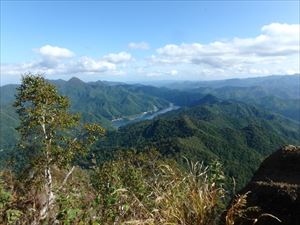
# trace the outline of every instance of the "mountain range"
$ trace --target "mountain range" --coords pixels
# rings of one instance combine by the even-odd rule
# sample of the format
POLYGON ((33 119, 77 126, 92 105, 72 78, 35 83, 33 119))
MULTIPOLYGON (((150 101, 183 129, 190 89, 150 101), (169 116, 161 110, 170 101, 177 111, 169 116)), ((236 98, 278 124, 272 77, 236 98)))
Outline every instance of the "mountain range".
MULTIPOLYGON (((84 122, 94 122, 99 123, 107 129, 107 136, 96 145, 93 151, 99 163, 108 158, 112 157, 114 150, 133 148, 137 151, 145 151, 150 148, 156 148, 166 157, 174 158, 181 162, 183 156, 196 161, 206 161, 218 160, 223 163, 226 174, 235 178, 239 187, 247 182, 262 160, 274 150, 285 144, 299 144, 300 130, 300 118, 299 75, 292 76, 275 76, 259 78, 204 82, 179 82, 157 86, 152 86, 140 84, 130 84, 98 81, 86 83, 74 77, 68 81, 60 80, 51 81, 58 89, 60 93, 69 97, 71 102, 71 111, 80 113, 84 122), (152 119, 126 125, 119 128, 114 127, 113 120, 135 118, 146 113, 152 113, 168 108, 171 103, 175 105, 177 109, 159 116, 152 119)), ((0 136, 1 150, 0 154, 2 159, 16 143, 17 135, 15 128, 18 124, 18 119, 12 105, 17 85, 7 85, 0 87, 1 99, 1 131, 0 136)))

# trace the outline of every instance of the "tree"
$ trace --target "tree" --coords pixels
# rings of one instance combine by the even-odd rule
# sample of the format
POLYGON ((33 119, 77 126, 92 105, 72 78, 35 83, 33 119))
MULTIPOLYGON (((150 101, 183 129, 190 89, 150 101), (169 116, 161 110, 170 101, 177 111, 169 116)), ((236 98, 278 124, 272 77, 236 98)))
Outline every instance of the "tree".
POLYGON ((23 167, 22 179, 32 186, 37 190, 41 189, 40 193, 45 193, 43 197, 38 200, 41 202, 33 204, 37 213, 34 217, 33 225, 42 220, 49 219, 50 213, 55 204, 56 193, 60 191, 65 184, 75 168, 73 163, 76 156, 82 154, 87 151, 88 146, 95 142, 99 136, 104 135, 104 129, 96 124, 88 124, 80 126, 80 118, 78 114, 73 114, 68 111, 70 103, 68 98, 60 95, 55 86, 46 81, 42 75, 25 74, 22 78, 22 82, 20 86, 17 90, 15 105, 20 119, 20 125, 17 129, 20 135, 20 140, 19 145, 27 159, 26 163, 23 167), (64 178, 59 181, 54 182, 53 169, 68 170, 64 178), (38 209, 36 205, 41 205, 38 209))

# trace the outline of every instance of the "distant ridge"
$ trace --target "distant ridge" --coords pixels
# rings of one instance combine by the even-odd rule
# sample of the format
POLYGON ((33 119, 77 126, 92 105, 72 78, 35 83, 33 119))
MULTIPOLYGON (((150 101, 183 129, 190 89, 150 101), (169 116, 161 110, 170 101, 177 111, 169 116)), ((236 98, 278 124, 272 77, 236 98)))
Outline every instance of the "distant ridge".
MULTIPOLYGON (((207 80, 166 80, 140 81, 114 81, 102 80, 88 81, 84 81, 79 78, 75 76, 68 79, 47 79, 47 80, 55 83, 56 82, 66 82, 73 79, 74 78, 82 81, 86 83, 102 82, 106 84, 128 84, 132 85, 141 84, 145 85, 162 86, 166 86, 170 84, 182 83, 185 84, 196 83, 200 83, 204 85, 205 86, 209 85, 213 83, 222 83, 226 82, 231 83, 237 83, 245 81, 245 82, 252 81, 257 81, 277 79, 286 78, 294 78, 292 77, 298 78, 300 83, 300 74, 294 74, 292 75, 278 75, 258 76, 254 77, 232 78, 227 79, 207 80)), ((13 84, 14 85, 18 83, 10 83, 4 85, 0 84, 0 87, 13 84)))

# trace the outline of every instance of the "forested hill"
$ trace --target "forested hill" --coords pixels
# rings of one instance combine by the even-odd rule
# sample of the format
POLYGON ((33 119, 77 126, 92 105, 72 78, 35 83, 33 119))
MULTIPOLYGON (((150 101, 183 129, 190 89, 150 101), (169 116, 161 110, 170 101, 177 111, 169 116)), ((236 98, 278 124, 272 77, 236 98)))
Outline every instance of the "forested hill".
POLYGON ((206 96, 203 100, 200 105, 171 112, 161 116, 151 121, 146 121, 123 127, 117 131, 109 133, 107 139, 97 146, 96 156, 103 157, 104 153, 110 152, 114 149, 125 148, 134 148, 139 151, 152 148, 158 149, 163 155, 181 160, 183 156, 196 161, 203 160, 206 162, 216 159, 220 160, 224 164, 227 175, 235 177, 240 188, 248 180, 256 169, 263 158, 282 145, 288 143, 300 144, 298 138, 300 135, 299 126, 292 121, 279 116, 274 115, 247 104, 229 101, 222 101, 210 96, 206 96))
POLYGON ((102 81, 86 83, 77 78, 73 78, 66 82, 60 81, 53 81, 60 91, 61 94, 67 96, 71 99, 72 110, 76 112, 82 113, 83 119, 87 121, 99 122, 103 124, 107 127, 111 126, 110 120, 124 116, 128 116, 138 114, 146 111, 150 111, 167 107, 170 103, 166 100, 142 93, 137 93, 129 90, 125 85, 119 84, 100 82, 102 81))
MULTIPOLYGON (((86 120, 90 120, 102 123, 104 126, 109 127, 111 126, 110 120, 120 117, 142 113, 142 112, 154 110, 154 108, 161 109, 167 107, 170 102, 180 106, 187 106, 202 98, 202 95, 198 93, 192 93, 169 89, 167 88, 160 88, 136 84, 131 85, 123 83, 100 81, 86 83, 77 78, 73 77, 69 81, 59 80, 50 80, 51 83, 55 84, 61 94, 69 97, 71 101, 71 110, 75 112, 80 112, 86 120)), ((0 87, 1 98, 0 102, 3 110, 8 106, 11 106, 15 98, 16 88, 19 86, 11 84, 0 87)))
MULTIPOLYGON (((161 109, 166 107, 170 104, 168 101, 157 97, 142 93, 136 93, 124 85, 111 83, 97 82, 86 83, 76 78, 73 78, 68 81, 61 80, 51 81, 53 83, 58 87, 60 93, 69 97, 71 101, 71 111, 81 113, 83 121, 98 122, 108 129, 112 128, 111 120, 118 117, 136 114, 157 109, 161 109)), ((18 124, 18 118, 12 105, 15 99, 15 95, 18 85, 7 85, 0 87, 1 99, 1 109, 0 113, 1 121, 1 127, 0 140, 1 146, 10 146, 15 144, 17 134, 15 130, 18 124)))
MULTIPOLYGON (((123 117, 141 114, 145 112, 149 112, 166 108, 172 103, 176 105, 183 106, 191 105, 201 99, 202 95, 198 93, 190 93, 176 90, 172 90, 165 88, 160 88, 135 84, 136 85, 130 85, 122 83, 107 82, 103 81, 91 82, 86 83, 75 77, 68 81, 60 80, 50 80, 56 86, 61 94, 70 98, 71 102, 71 111, 80 113, 83 122, 96 122, 108 129, 113 129, 111 120, 123 117)), ((18 118, 12 105, 14 101, 17 85, 5 85, 0 87, 1 99, 1 109, 0 113, 1 119, 1 128, 0 140, 1 146, 6 146, 14 144, 16 139, 16 132, 14 128, 18 125, 18 118)))
POLYGON ((215 88, 199 88, 192 91, 203 95, 207 94, 211 94, 220 98, 228 100, 237 100, 245 102, 249 104, 255 105, 272 112, 280 114, 286 117, 294 120, 300 122, 300 95, 295 95, 291 94, 297 89, 300 89, 300 82, 297 88, 295 88, 288 91, 282 91, 282 94, 280 89, 276 92, 272 93, 260 86, 246 87, 224 87, 213 89, 215 88))

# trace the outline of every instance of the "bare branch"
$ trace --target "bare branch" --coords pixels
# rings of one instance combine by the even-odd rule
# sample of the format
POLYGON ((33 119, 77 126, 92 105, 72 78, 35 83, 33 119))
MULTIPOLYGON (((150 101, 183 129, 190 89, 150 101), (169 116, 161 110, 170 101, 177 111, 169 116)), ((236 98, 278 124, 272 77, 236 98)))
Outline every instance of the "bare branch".
POLYGON ((66 175, 61 185, 58 190, 61 190, 65 184, 66 184, 68 179, 73 172, 75 168, 75 167, 74 165, 71 169, 66 175))

